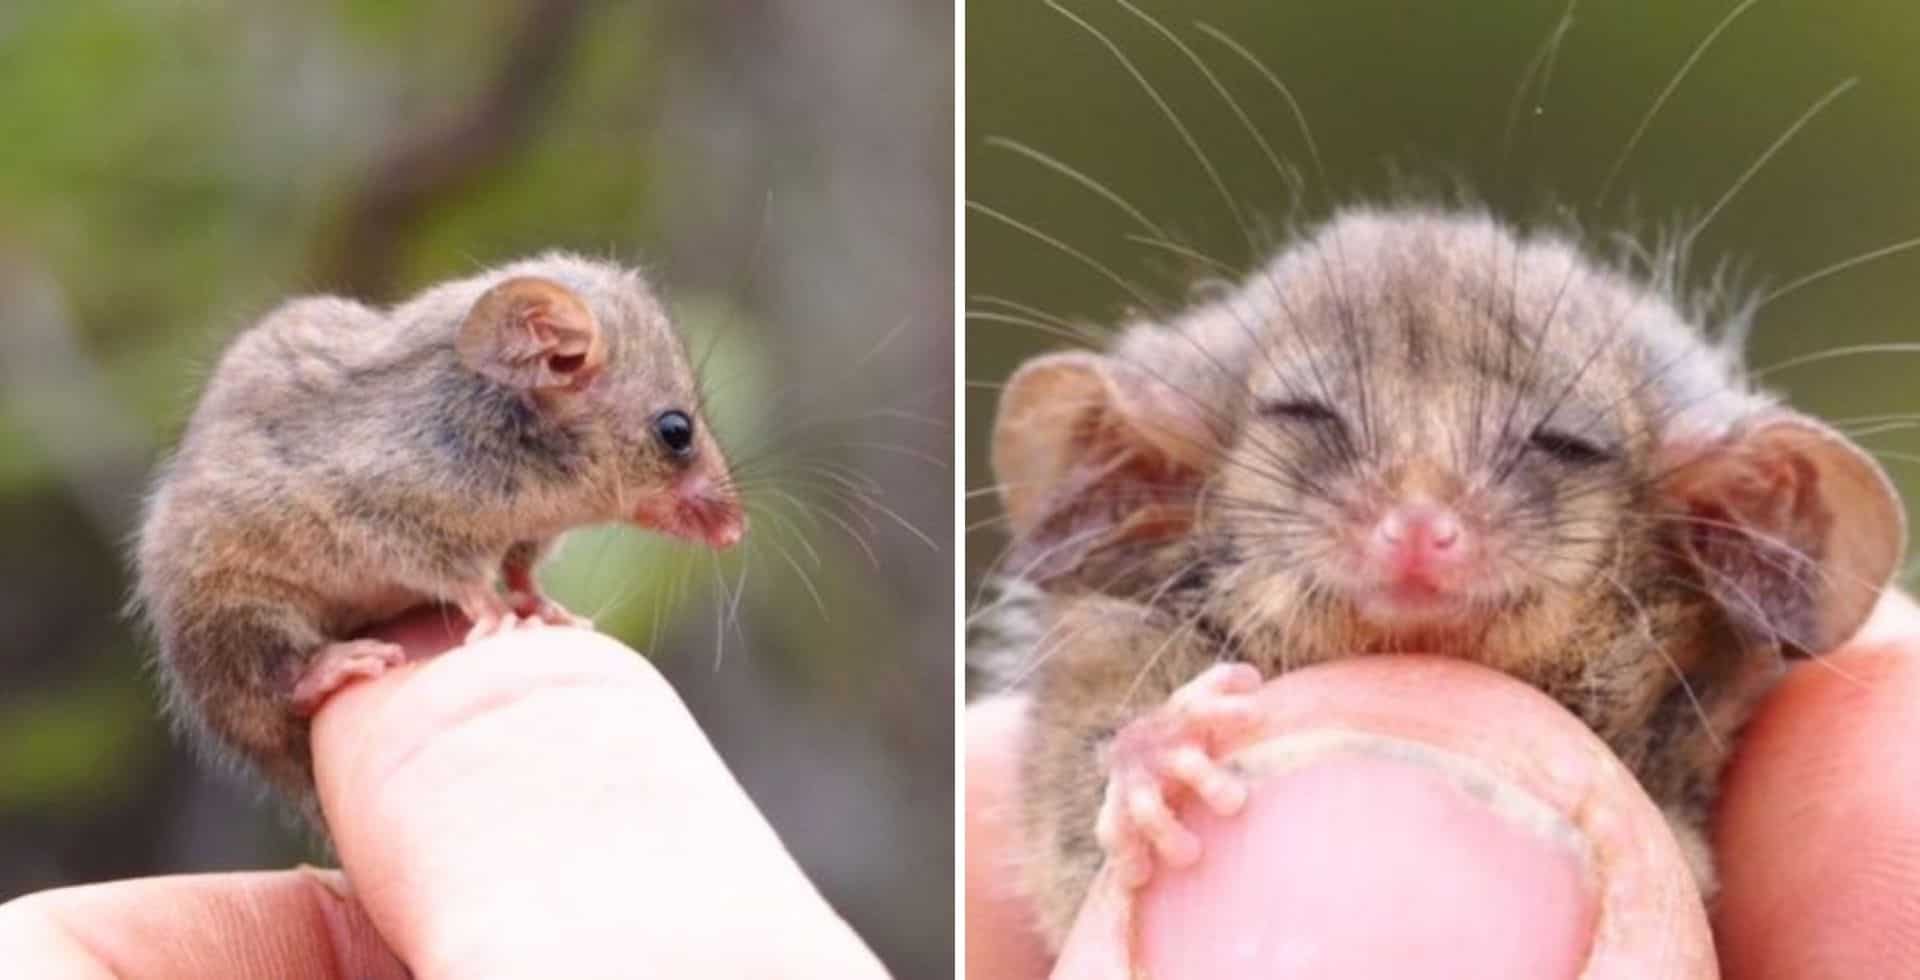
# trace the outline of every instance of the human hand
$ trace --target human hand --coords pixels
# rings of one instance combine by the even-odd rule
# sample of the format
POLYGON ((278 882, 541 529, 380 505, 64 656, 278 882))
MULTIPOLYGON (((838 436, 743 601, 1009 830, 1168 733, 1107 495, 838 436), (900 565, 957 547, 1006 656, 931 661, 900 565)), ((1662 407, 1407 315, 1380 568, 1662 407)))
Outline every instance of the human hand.
MULTIPOLYGON (((0 961, 22 977, 408 977, 632 976, 640 963, 657 976, 885 976, 877 961, 814 890, 730 775, 671 689, 646 661, 607 637, 580 630, 552 628, 507 633, 351 686, 329 699, 313 722, 317 788, 345 873, 316 870, 162 877, 54 890, 0 905, 0 961)), ((431 615, 410 619, 391 633, 417 655, 449 647, 462 626, 431 615)))
MULTIPOLYGON (((1515 680, 1459 661, 1409 657, 1354 659, 1288 674, 1263 689, 1268 754, 1291 747, 1291 760, 1261 770, 1245 811, 1224 821, 1195 806, 1185 814, 1207 851, 1193 869, 1157 872, 1131 912, 1119 883, 1101 876, 1053 973, 1060 977, 1127 977, 1129 949, 1152 977, 1423 976, 1727 977, 1748 980, 1901 975, 1920 949, 1920 915, 1908 898, 1920 892, 1920 781, 1913 780, 1920 730, 1920 608, 1890 596, 1850 647, 1795 670, 1748 726, 1724 783, 1714 834, 1722 881, 1711 933, 1683 860, 1657 811, 1627 772, 1571 714, 1515 680)), ((967 944, 969 977, 1035 978, 1054 968, 1031 929, 1015 880, 1014 778, 1023 706, 1010 698, 974 706, 967 717, 967 944)))

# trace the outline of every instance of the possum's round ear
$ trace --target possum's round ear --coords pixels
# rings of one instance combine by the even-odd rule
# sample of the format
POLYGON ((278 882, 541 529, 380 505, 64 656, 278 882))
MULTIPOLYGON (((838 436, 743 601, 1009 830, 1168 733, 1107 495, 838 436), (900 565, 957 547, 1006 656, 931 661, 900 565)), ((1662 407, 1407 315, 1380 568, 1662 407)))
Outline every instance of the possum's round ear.
POLYGON ((488 290, 474 303, 456 338, 456 349, 463 365, 505 385, 532 391, 551 392, 579 389, 594 377, 604 363, 606 347, 599 324, 584 302, 569 289, 550 280, 534 277, 519 277, 506 280, 488 290))
POLYGON ((1682 512, 1677 527, 1683 550, 1701 572, 1702 584, 1742 626, 1775 637, 1795 652, 1817 654, 1835 649, 1859 629, 1896 570, 1905 544, 1905 516, 1891 482, 1869 456, 1828 426, 1783 412, 1764 418, 1679 464, 1667 479, 1667 500, 1682 512))
POLYGON ((1016 557, 1027 556, 1019 573, 1045 576, 1069 569, 1089 550, 1127 541, 1156 540, 1178 535, 1190 527, 1197 490, 1218 462, 1222 437, 1211 422, 1210 409, 1192 394, 1172 389, 1138 366, 1084 351, 1044 355, 1025 364, 1008 382, 1002 397, 992 439, 992 463, 1016 544, 1016 557))

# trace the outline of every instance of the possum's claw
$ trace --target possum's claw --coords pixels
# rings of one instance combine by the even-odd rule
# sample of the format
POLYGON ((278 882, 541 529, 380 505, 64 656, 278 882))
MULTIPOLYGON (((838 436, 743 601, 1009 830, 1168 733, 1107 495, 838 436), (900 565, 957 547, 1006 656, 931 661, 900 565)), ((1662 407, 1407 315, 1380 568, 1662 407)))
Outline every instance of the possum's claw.
POLYGON ((459 609, 472 625, 463 642, 470 644, 497 634, 510 631, 522 625, 522 619, 504 597, 495 590, 490 582, 467 589, 460 597, 457 603, 459 609))
POLYGON ((507 633, 530 623, 538 623, 538 620, 524 619, 511 610, 485 611, 477 616, 471 616, 472 624, 462 643, 469 644, 497 635, 507 633))
POLYGON ((1176 815, 1170 796, 1188 792, 1217 814, 1230 817, 1245 805, 1248 790, 1242 778, 1216 760, 1235 740, 1257 728, 1258 717, 1249 695, 1263 683, 1258 670, 1247 664, 1218 664, 1184 685, 1163 706, 1123 727, 1104 750, 1110 779, 1096 825, 1096 836, 1123 880, 1132 888, 1146 884, 1158 862, 1175 867, 1190 865, 1200 857, 1201 843, 1176 815))
POLYGON ((387 641, 371 639, 356 639, 329 644, 318 651, 296 683, 291 695, 291 708, 299 715, 310 718, 333 693, 357 679, 376 677, 407 660, 406 652, 400 645, 387 641))
POLYGON ((543 623, 547 625, 569 627, 592 630, 594 626, 592 620, 577 615, 537 590, 527 592, 508 592, 506 601, 524 621, 543 623))

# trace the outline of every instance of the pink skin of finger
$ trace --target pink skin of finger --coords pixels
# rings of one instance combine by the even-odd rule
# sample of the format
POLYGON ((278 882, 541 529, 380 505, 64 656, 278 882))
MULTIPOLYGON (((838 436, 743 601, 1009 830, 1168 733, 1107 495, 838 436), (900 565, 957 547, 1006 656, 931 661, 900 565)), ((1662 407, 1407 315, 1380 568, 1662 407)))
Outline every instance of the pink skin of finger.
POLYGON ((1906 596, 1889 595, 1852 645, 1819 661, 1800 664, 1749 723, 1728 773, 1714 827, 1716 851, 1728 855, 1766 855, 1766 860, 1729 860, 1722 862, 1722 889, 1714 911, 1727 976, 1739 980, 1811 980, 1815 978, 1897 976, 1920 960, 1920 864, 1920 757, 1920 611, 1906 596))
MULTIPOLYGON (((393 669, 376 680, 348 685, 323 704, 312 727, 317 783, 323 809, 356 900, 417 977, 630 976, 638 962, 663 976, 884 976, 877 961, 806 879, 669 687, 644 659, 610 638, 582 630, 552 627, 510 632, 393 669)), ((414 651, 422 644, 400 633, 446 629, 430 616, 392 636, 414 651)))
POLYGON ((1136 893, 1113 867, 1098 880, 1053 974, 1060 977, 1400 977, 1417 968, 1422 976, 1715 977, 1711 934, 1685 862, 1659 813, 1625 769, 1579 721, 1542 694, 1501 674, 1452 659, 1375 656, 1297 671, 1255 693, 1261 724, 1225 757, 1245 774, 1251 793, 1243 813, 1223 818, 1191 799, 1178 812, 1203 851, 1189 868, 1157 868, 1150 883, 1136 893))

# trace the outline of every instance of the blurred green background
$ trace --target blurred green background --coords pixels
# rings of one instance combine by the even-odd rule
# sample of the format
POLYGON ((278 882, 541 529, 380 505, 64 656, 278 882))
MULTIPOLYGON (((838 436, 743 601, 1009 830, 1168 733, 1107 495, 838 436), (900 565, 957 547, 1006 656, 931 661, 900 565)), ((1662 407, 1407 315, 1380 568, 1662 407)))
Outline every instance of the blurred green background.
POLYGON ((128 586, 121 557, 149 466, 183 424, 200 377, 224 340, 286 295, 325 290, 389 302, 431 282, 548 246, 613 256, 648 268, 708 363, 716 426, 732 457, 767 479, 744 556, 719 564, 628 531, 592 531, 566 547, 544 576, 562 599, 654 656, 821 890, 902 977, 949 975, 952 951, 952 175, 952 7, 945 2, 528 0, 261 4, 232 0, 83 0, 0 4, 0 541, 0 899, 48 886, 137 874, 282 865, 301 856, 267 809, 195 765, 158 723, 142 644, 119 613, 128 586), (715 602, 719 574, 745 586, 737 621, 715 602))
MULTIPOLYGON (((1593 202, 1648 106, 1735 0, 1644 0, 1576 5, 1542 94, 1521 101, 1510 141, 1505 137, 1522 77, 1568 8, 1566 0, 1292 0, 1137 0, 1203 58, 1280 156, 1301 171, 1307 190, 1297 202, 1208 80, 1168 41, 1113 0, 1067 0, 1065 6, 1105 34, 1157 88, 1217 167, 1240 209, 1267 230, 1326 215, 1330 203, 1362 201, 1414 187, 1445 201, 1460 187, 1512 220, 1536 219, 1569 205, 1596 239, 1625 227, 1652 230, 1707 210, 1795 119, 1837 84, 1856 75, 1860 83, 1804 128, 1730 203, 1698 240, 1693 271, 1701 282, 1725 259, 1753 286, 1776 286, 1856 254, 1920 234, 1920 6, 1901 0, 1827 4, 1803 0, 1762 0, 1727 28, 1653 121, 1601 207, 1593 202), (1293 90, 1326 163, 1324 183, 1284 102, 1263 77, 1195 24, 1205 21, 1251 52, 1293 90)), ((1192 248, 1244 270, 1253 251, 1199 163, 1144 90, 1101 42, 1037 0, 971 0, 967 20, 966 196, 1083 252, 1169 305, 1183 297, 1197 264, 1124 239, 1139 227, 1101 197, 989 139, 1018 140, 1098 180, 1192 248)), ((1920 341, 1920 249, 1836 276, 1782 298, 1759 316, 1750 347, 1755 366, 1845 344, 1920 341)), ((1073 320, 1112 326, 1136 301, 1086 266, 998 219, 972 210, 965 216, 968 309, 976 313, 1008 300, 1073 320)), ((1036 330, 970 317, 967 326, 967 562, 972 578, 984 575, 1003 544, 985 453, 999 383, 1025 356, 1060 344, 1036 330)), ((1767 380, 1799 406, 1836 421, 1920 411, 1920 353, 1833 358, 1772 374, 1767 380)), ((1920 498, 1920 441, 1909 419, 1862 438, 1908 493, 1920 498)))

